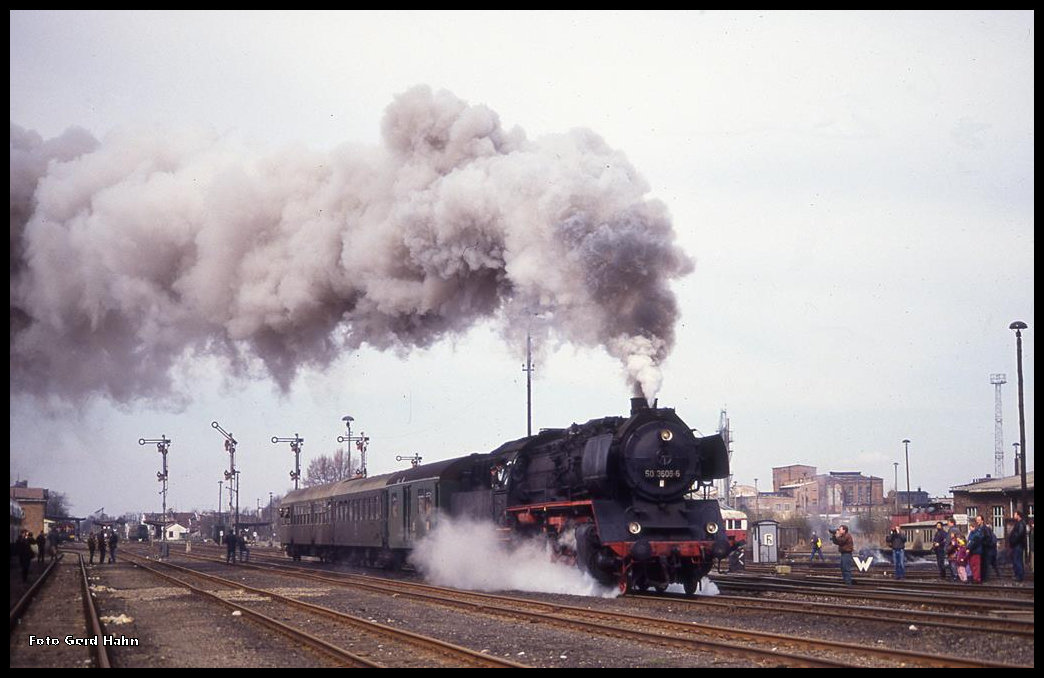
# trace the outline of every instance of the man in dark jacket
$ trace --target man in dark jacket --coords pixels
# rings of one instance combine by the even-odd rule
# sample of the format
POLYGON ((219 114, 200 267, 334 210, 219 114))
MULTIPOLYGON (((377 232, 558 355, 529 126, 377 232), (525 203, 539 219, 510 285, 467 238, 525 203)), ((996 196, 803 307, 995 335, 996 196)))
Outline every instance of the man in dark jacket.
POLYGON ((30 534, 27 530, 22 530, 16 544, 16 551, 18 558, 22 576, 22 582, 28 582, 30 568, 33 558, 32 547, 34 543, 30 534))
POLYGON ((844 584, 849 585, 853 584, 852 576, 854 541, 848 530, 847 526, 841 525, 835 530, 831 530, 831 541, 838 546, 839 551, 842 576, 844 584))
POLYGON ((236 553, 237 544, 238 540, 237 536, 233 530, 229 530, 225 537, 226 550, 226 563, 228 564, 235 565, 236 553))
POLYGON ((947 546, 950 540, 949 536, 941 521, 936 522, 936 531, 934 535, 931 549, 936 557, 940 578, 945 579, 949 578, 948 571, 947 546))
POLYGON ((894 578, 898 580, 905 578, 905 550, 906 536, 897 528, 893 528, 888 538, 887 542, 892 550, 893 563, 894 567, 894 578))
POLYGON ((119 541, 118 532, 114 529, 111 533, 108 540, 109 554, 109 563, 115 564, 116 560, 116 552, 119 541))
POLYGON ((38 548, 37 553, 37 558, 38 562, 43 563, 47 552, 47 539, 45 533, 41 529, 36 539, 36 544, 38 548))
POLYGON ((1023 516, 1021 511, 1017 510, 1013 512, 1013 523, 1012 528, 1008 536, 1008 541, 1007 545, 1011 552, 1011 558, 1014 574, 1014 579, 1019 582, 1023 581, 1024 577, 1024 556, 1027 544, 1027 531, 1023 516))

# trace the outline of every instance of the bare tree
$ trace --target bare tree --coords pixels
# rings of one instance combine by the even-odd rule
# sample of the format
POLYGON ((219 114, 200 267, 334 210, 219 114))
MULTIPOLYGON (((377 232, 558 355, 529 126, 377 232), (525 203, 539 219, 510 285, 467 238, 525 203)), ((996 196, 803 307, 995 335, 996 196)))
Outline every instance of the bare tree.
POLYGON ((45 508, 45 515, 49 517, 64 517, 68 516, 69 506, 66 494, 52 490, 48 490, 45 508))
POLYGON ((359 468, 359 461, 352 459, 340 448, 332 456, 322 455, 312 460, 307 467, 304 486, 308 487, 336 482, 354 477, 359 468))

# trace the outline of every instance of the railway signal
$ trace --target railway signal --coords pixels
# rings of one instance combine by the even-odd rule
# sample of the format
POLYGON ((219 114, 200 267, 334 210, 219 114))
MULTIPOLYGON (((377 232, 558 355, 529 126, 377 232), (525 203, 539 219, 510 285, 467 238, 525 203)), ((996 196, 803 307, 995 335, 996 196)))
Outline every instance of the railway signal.
POLYGON ((210 425, 224 436, 225 440, 224 446, 230 457, 230 465, 229 470, 224 472, 224 479, 228 481, 229 491, 230 513, 234 515, 232 528, 238 535, 239 523, 239 472, 235 466, 235 453, 238 443, 231 433, 226 431, 215 421, 210 425), (235 502, 233 507, 233 493, 235 496, 235 502))
MULTIPOLYGON (((167 455, 171 441, 163 434, 160 439, 149 439, 139 438, 139 445, 156 444, 158 450, 162 456, 162 470, 157 473, 157 480, 162 483, 161 493, 163 497, 162 504, 161 523, 161 542, 165 542, 166 531, 165 527, 166 515, 166 501, 168 485, 168 478, 167 455)), ((166 549, 161 546, 161 557, 167 556, 166 549)))
POLYGON ((295 482, 295 489, 298 489, 298 485, 301 474, 299 460, 301 449, 304 439, 299 436, 296 432, 294 438, 286 438, 272 437, 270 441, 274 444, 282 442, 286 442, 290 443, 290 447, 295 456, 295 463, 294 470, 290 472, 290 478, 295 482))
MULTIPOLYGON (((349 415, 347 415, 341 419, 345 422, 348 436, 337 436, 337 442, 341 443, 348 442, 356 442, 356 448, 361 452, 361 460, 360 473, 361 477, 366 477, 367 473, 366 464, 366 452, 369 440, 363 431, 357 436, 351 435, 351 423, 355 419, 349 415)), ((350 447, 349 449, 349 472, 350 470, 350 447)))

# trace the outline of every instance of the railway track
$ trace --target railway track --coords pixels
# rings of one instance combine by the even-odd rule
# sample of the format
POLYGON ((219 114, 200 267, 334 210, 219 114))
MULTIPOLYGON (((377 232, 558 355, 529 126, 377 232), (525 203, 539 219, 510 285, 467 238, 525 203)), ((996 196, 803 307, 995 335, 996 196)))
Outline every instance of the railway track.
POLYGON ((269 589, 255 587, 219 576, 167 562, 150 561, 138 555, 130 555, 130 559, 139 566, 195 593, 216 600, 256 621, 301 643, 345 666, 379 668, 387 666, 382 659, 374 658, 371 648, 380 647, 383 657, 398 656, 397 665, 405 668, 442 666, 460 668, 526 668, 523 664, 478 652, 436 639, 382 624, 294 598, 269 589), (192 584, 193 578, 231 590, 224 595, 192 584), (338 643, 350 635, 353 644, 361 645, 363 649, 349 650, 338 643), (330 621, 324 624, 316 621, 317 615, 330 621), (297 612, 287 612, 291 607, 297 612))
MULTIPOLYGON (((712 606, 728 610, 747 609, 768 614, 776 613, 799 614, 846 619, 856 616, 864 621, 875 621, 906 626, 911 625, 958 630, 967 629, 968 618, 954 616, 953 612, 934 612, 921 609, 911 610, 864 605, 847 605, 841 610, 837 604, 803 600, 765 599, 726 595, 704 596, 696 600, 684 596, 668 593, 655 595, 639 594, 628 594, 631 597, 685 606, 712 606)), ((977 616, 974 622, 976 630, 983 633, 1010 634, 1030 638, 1035 637, 1035 623, 1030 620, 977 616)))
POLYGON ((246 566, 280 572, 329 584, 338 584, 401 596, 408 595, 421 602, 443 605, 478 613, 491 614, 639 642, 694 651, 709 651, 735 657, 744 657, 765 665, 781 666, 860 667, 866 664, 852 662, 848 657, 871 657, 880 662, 909 667, 980 667, 1009 668, 1009 664, 905 650, 869 647, 863 645, 687 622, 672 621, 661 618, 539 602, 532 599, 456 590, 412 582, 394 581, 363 575, 306 569, 281 563, 274 565, 261 565, 256 560, 246 566))
POLYGON ((1032 618, 1034 603, 1032 588, 1000 587, 987 587, 972 584, 956 585, 927 585, 923 583, 886 580, 873 582, 857 578, 854 587, 843 586, 836 578, 816 577, 795 578, 748 574, 731 574, 715 577, 714 582, 720 591, 759 593, 772 592, 805 595, 828 595, 832 598, 851 600, 871 598, 876 601, 886 601, 910 605, 923 610, 930 610, 1002 614, 1012 617, 1032 618))
POLYGON ((40 666, 39 661, 33 661, 32 650, 45 643, 48 651, 45 656, 52 662, 59 664, 70 661, 77 661, 81 667, 85 661, 96 668, 112 668, 105 638, 107 634, 92 597, 85 564, 81 554, 59 550, 58 555, 49 564, 29 589, 10 607, 9 626, 12 647, 10 666, 40 666), (80 598, 80 605, 70 608, 38 610, 34 608, 34 602, 41 598, 44 588, 58 585, 67 590, 75 590, 80 598), (75 559, 75 563, 64 563, 66 557, 75 559), (85 656, 86 660, 76 660, 85 656))

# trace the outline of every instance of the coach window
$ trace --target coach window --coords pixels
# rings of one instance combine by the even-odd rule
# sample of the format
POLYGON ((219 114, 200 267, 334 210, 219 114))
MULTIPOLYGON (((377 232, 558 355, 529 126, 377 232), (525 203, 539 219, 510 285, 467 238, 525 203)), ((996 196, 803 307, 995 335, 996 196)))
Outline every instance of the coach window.
POLYGON ((390 510, 391 518, 394 519, 399 516, 398 505, 398 495, 392 494, 390 498, 390 510))

